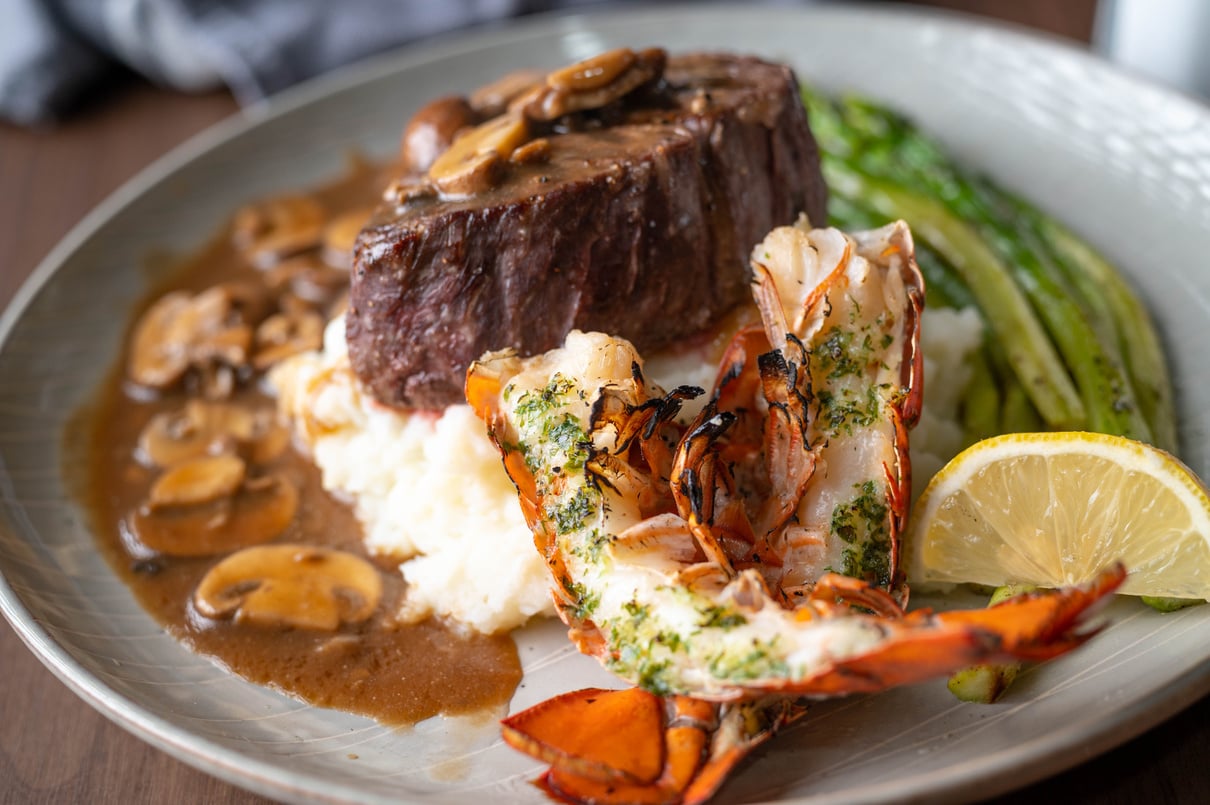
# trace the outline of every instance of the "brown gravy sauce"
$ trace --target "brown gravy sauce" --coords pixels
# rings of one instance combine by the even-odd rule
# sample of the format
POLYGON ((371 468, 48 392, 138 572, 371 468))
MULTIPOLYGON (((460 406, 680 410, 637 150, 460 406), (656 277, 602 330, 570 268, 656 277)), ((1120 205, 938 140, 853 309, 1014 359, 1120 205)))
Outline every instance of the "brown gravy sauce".
MULTIPOLYGON (((128 382, 126 371, 131 346, 129 337, 119 362, 74 431, 88 441, 86 476, 82 493, 101 550, 147 611, 184 644, 253 682, 267 685, 313 704, 350 711, 393 725, 411 724, 435 715, 481 712, 506 704, 522 678, 515 645, 509 636, 479 636, 433 618, 417 624, 399 624, 393 616, 407 592, 396 562, 369 555, 362 544, 360 526, 348 505, 325 492, 312 462, 291 448, 256 471, 280 473, 299 490, 299 506, 291 524, 272 543, 302 543, 339 549, 371 560, 381 575, 384 595, 370 619, 329 632, 261 626, 202 616, 192 602, 198 582, 223 556, 183 558, 154 553, 138 542, 131 526, 132 513, 142 504, 160 470, 142 464, 136 450, 140 432, 154 415, 181 409, 192 393, 181 387, 151 393, 128 382)), ((168 290, 201 291, 219 282, 236 279, 265 284, 266 272, 251 265, 234 245, 230 226, 198 252, 185 258, 166 284, 148 299, 148 305, 168 290)), ((373 205, 395 170, 355 164, 348 175, 308 194, 331 216, 373 205)), ((240 383, 228 401, 272 410, 276 402, 258 388, 259 374, 240 383)))

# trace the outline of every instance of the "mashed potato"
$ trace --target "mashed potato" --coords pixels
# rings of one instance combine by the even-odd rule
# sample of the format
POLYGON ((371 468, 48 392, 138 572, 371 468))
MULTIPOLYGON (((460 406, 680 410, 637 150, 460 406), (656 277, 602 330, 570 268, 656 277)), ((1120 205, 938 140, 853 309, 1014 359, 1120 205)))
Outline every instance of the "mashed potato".
POLYGON ((910 440, 913 486, 913 498, 920 494, 931 477, 964 447, 962 426, 959 421, 960 404, 970 378, 970 369, 966 358, 981 346, 983 323, 976 309, 969 308, 959 311, 941 308, 924 310, 921 328, 921 343, 924 359, 924 404, 919 422, 911 432, 910 440))
MULTIPOLYGON (((435 613, 487 634, 512 629, 536 615, 552 614, 547 574, 520 511, 515 492, 482 425, 467 406, 452 406, 443 413, 404 414, 382 406, 360 392, 347 358, 343 318, 329 324, 322 352, 304 354, 282 363, 270 375, 282 411, 291 419, 300 443, 311 453, 329 490, 352 501, 370 550, 405 560, 400 567, 409 587, 403 618, 416 621, 435 613)), ((975 311, 925 311, 922 328, 926 383, 924 415, 912 435, 913 474, 918 490, 962 445, 962 431, 956 420, 959 402, 968 378, 965 357, 979 345, 982 325, 975 311)), ((666 389, 683 384, 710 387, 716 367, 697 356, 654 356, 646 365, 648 375, 666 389)))
POLYGON ((536 614, 552 614, 546 572, 521 513, 514 488, 501 467, 499 455, 469 406, 452 406, 439 416, 429 413, 405 415, 384 407, 358 389, 346 353, 343 317, 328 325, 322 352, 300 355, 276 367, 269 379, 278 392, 280 409, 291 418, 298 438, 320 468, 325 487, 352 502, 370 551, 407 560, 400 567, 409 587, 403 619, 417 621, 431 614, 446 616, 485 634, 517 627, 536 614))

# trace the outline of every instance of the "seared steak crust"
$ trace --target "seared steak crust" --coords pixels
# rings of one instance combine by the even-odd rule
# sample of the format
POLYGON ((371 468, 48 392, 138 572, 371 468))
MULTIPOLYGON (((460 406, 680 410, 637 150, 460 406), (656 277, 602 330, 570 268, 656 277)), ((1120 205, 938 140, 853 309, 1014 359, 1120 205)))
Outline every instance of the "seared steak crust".
POLYGON ((748 252, 773 227, 792 222, 801 211, 821 223, 825 217, 825 188, 795 79, 788 68, 754 59, 725 55, 693 54, 670 59, 662 82, 596 112, 558 121, 545 162, 510 166, 508 177, 497 186, 462 201, 430 196, 382 206, 357 242, 346 333, 352 363, 363 384, 383 403, 402 408, 439 408, 462 400, 465 370, 484 351, 512 347, 527 356, 558 346, 570 329, 599 330, 626 337, 641 350, 655 350, 703 330, 748 296, 748 252))

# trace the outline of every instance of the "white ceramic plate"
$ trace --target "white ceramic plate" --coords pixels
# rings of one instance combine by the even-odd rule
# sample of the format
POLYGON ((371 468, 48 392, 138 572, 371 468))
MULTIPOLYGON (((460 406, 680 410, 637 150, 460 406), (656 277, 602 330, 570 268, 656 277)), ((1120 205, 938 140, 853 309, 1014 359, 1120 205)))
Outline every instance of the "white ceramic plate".
MULTIPOLYGON (((907 110, 958 154, 1067 221, 1123 266, 1160 317, 1178 381, 1184 459, 1203 476, 1210 476, 1210 388, 1195 381, 1209 376, 1210 271, 1196 260, 1210 240, 1210 113, 1198 105, 1131 79, 1074 49, 1010 31, 977 27, 948 17, 858 9, 689 9, 547 18, 412 49, 288 94, 254 115, 219 126, 150 168, 89 216, 41 266, 0 321, 0 606, 30 647, 81 696, 138 735, 206 771, 279 798, 303 801, 544 802, 527 783, 539 766, 501 745, 493 719, 434 720, 400 732, 342 713, 311 708, 232 676, 168 639, 101 559, 59 473, 79 447, 61 443, 63 428, 114 359, 127 312, 147 285, 143 258, 154 249, 188 250, 214 231, 237 204, 269 192, 311 184, 340 172, 349 149, 388 154, 408 113, 434 94, 470 89, 509 68, 559 65, 615 46, 662 44, 674 50, 726 48, 789 61, 807 80, 829 89, 857 89, 907 110)), ((1210 606, 1159 616, 1130 600, 1112 607, 1113 626, 1080 652, 1029 671, 1004 703, 982 708, 958 705, 939 684, 827 703, 748 763, 724 789, 719 801, 786 800, 805 802, 976 798, 1032 781, 1127 739, 1210 690, 1210 606)), ((558 626, 546 625, 516 635, 527 676, 512 705, 523 708, 554 692, 609 680, 592 662, 572 653, 558 626)))

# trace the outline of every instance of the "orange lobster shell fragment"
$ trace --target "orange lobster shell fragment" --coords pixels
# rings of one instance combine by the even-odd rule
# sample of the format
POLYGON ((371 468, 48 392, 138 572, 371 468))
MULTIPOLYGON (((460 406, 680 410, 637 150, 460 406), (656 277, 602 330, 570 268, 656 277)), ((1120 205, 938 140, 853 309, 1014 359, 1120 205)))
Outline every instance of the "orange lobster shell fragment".
POLYGON ((501 730, 506 743, 551 765, 537 783, 557 799, 575 802, 663 805, 703 803, 710 798, 742 759, 781 728, 805 714, 805 705, 783 698, 725 707, 686 696, 661 697, 639 688, 607 690, 593 688, 562 694, 503 720, 501 730))
MULTIPOLYGON (((660 697, 639 688, 620 690, 585 689, 557 696, 503 720, 503 737, 511 746, 551 765, 538 783, 551 794, 566 801, 600 803, 700 803, 709 799, 741 760, 780 729, 807 714, 805 701, 795 696, 767 696, 753 701, 719 704, 683 696, 660 697)), ((861 608, 886 619, 890 636, 877 650, 836 663, 820 672, 808 684, 796 683, 792 691, 818 697, 877 691, 950 673, 973 662, 1049 659, 1076 647, 1096 632, 1079 628, 1125 579, 1125 569, 1115 564, 1085 586, 1022 595, 990 608, 936 613, 924 609, 905 614, 891 596, 860 581, 835 575, 825 576, 815 588, 809 611, 823 617, 834 608, 861 608)))

